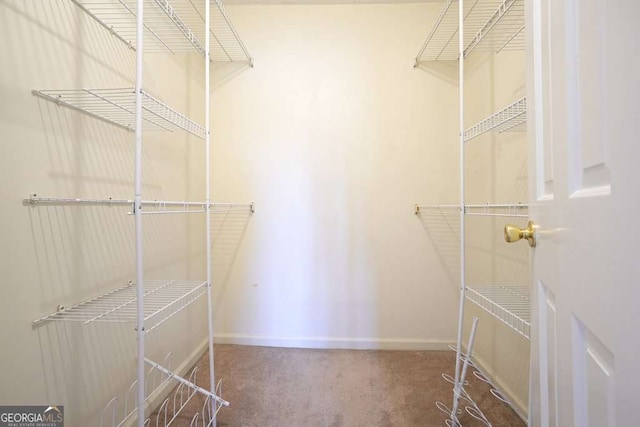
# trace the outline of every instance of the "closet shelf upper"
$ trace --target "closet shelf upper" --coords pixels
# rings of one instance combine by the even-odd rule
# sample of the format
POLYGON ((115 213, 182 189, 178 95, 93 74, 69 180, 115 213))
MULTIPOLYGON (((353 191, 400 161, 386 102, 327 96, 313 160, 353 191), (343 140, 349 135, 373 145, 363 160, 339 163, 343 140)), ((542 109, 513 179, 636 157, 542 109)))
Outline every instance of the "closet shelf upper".
MULTIPOLYGON (((34 94, 57 103, 83 112, 129 130, 134 130, 135 120, 135 107, 136 97, 134 88, 118 88, 116 89, 81 89, 59 90, 33 90, 34 94)), ((147 93, 142 92, 142 113, 143 125, 146 130, 177 131, 186 131, 202 139, 205 137, 206 129, 147 93)))
MULTIPOLYGON (((499 52, 505 50, 524 50, 524 0, 465 0, 464 5, 464 54, 466 58, 473 50, 499 52)), ((459 56, 458 34, 459 26, 459 0, 447 0, 440 12, 433 27, 416 58, 416 66, 422 61, 436 61, 457 60, 459 56)))
POLYGON ((530 286, 510 286, 492 285, 490 286, 467 286, 465 295, 467 299, 477 305, 526 338, 530 339, 530 286))
MULTIPOLYGON (((136 293, 136 285, 130 282, 125 286, 68 308, 61 307, 58 311, 34 321, 34 325, 49 321, 61 321, 80 322, 87 324, 94 322, 122 322, 135 323, 137 318, 136 293)), ((194 281, 171 281, 150 280, 145 281, 144 302, 145 333, 149 332, 174 315, 188 306, 206 292, 206 282, 194 281)))
POLYGON ((527 117, 527 107, 526 98, 522 98, 508 106, 464 131, 464 141, 466 142, 486 132, 492 131, 497 132, 515 131, 522 132, 526 131, 527 117))
MULTIPOLYGON (((204 0, 144 0, 145 52, 187 53, 196 52, 204 58, 205 50, 204 0)), ((136 0, 72 0, 77 6, 132 49, 135 49, 137 17, 136 0)), ((247 62, 251 64, 252 59, 231 22, 220 0, 211 1, 211 60, 218 62, 247 62)))

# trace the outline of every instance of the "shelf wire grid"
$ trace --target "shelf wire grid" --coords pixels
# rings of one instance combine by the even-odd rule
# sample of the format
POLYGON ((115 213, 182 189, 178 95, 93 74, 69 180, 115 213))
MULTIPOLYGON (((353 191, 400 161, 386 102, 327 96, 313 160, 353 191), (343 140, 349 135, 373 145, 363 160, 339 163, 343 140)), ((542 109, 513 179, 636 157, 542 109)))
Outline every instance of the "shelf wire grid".
POLYGON ((425 213, 426 214, 430 213, 449 214, 460 214, 460 205, 450 204, 415 204, 414 207, 414 213, 417 215, 425 213))
MULTIPOLYGON (((465 57, 474 50, 481 50, 499 52, 505 50, 524 50, 524 0, 469 0, 464 2, 464 53, 465 57)), ((459 4, 458 0, 448 0, 443 6, 432 29, 416 57, 416 63, 424 61, 436 61, 457 60, 459 56, 458 37, 458 14, 459 4)))
MULTIPOLYGON (((137 319, 136 294, 136 285, 130 281, 127 285, 97 297, 65 309, 61 307, 58 311, 34 321, 35 325, 48 321, 57 321, 80 322, 87 324, 97 322, 135 323, 137 319)), ((206 292, 206 282, 197 281, 155 280, 149 280, 144 283, 144 309, 145 333, 149 332, 191 304, 206 292)))
POLYGON ((464 141, 466 142, 478 136, 490 131, 499 132, 522 132, 526 131, 527 117, 527 106, 526 97, 523 97, 508 106, 469 128, 464 133, 464 141))
POLYGON ((486 311, 499 320, 526 338, 530 340, 530 293, 531 291, 529 286, 511 286, 494 285, 490 286, 467 286, 465 295, 467 299, 486 311))
MULTIPOLYGON (((78 89, 56 90, 34 90, 33 94, 56 103, 82 112, 128 130, 134 130, 135 120, 135 90, 131 88, 115 88, 111 89, 78 89)), ((206 132, 205 128, 162 102, 148 93, 142 92, 142 112, 143 126, 146 130, 159 131, 185 131, 199 138, 204 139, 206 132)))
MULTIPOLYGON (((99 198, 71 198, 43 197, 37 196, 37 193, 32 193, 29 198, 23 199, 23 204, 28 205, 80 206, 128 206, 132 209, 127 213, 132 214, 134 200, 129 199, 99 198)), ((207 202, 183 201, 142 200, 141 205, 143 210, 142 214, 170 214, 193 213, 206 213, 207 202)), ((212 214, 220 213, 243 212, 255 213, 255 203, 218 203, 214 202, 209 204, 209 212, 212 214)))
POLYGON ((478 205, 471 204, 465 205, 465 214, 473 216, 503 217, 528 218, 528 204, 516 203, 510 203, 508 204, 476 204, 478 205))
MULTIPOLYGON (((197 52, 200 56, 205 57, 205 3, 201 0, 144 0, 144 33, 145 52, 161 52, 180 53, 197 52)), ((92 18, 132 49, 135 50, 136 31, 136 0, 71 0, 92 18)), ((217 0, 212 2, 210 19, 211 25, 211 60, 218 62, 252 62, 251 57, 230 20, 221 1, 217 0)))
MULTIPOLYGON (((478 216, 513 217, 519 218, 520 217, 524 218, 528 217, 528 204, 518 203, 504 203, 500 204, 468 204, 464 206, 465 215, 478 216)), ((460 213, 460 205, 449 204, 437 205, 424 205, 416 204, 414 207, 414 212, 416 215, 423 214, 445 214, 452 215, 460 213)))

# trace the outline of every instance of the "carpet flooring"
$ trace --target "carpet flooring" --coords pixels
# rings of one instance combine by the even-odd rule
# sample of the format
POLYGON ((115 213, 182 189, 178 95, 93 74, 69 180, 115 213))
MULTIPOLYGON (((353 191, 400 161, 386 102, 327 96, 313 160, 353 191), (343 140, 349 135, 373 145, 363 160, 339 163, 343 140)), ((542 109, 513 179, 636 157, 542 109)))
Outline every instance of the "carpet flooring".
MULTIPOLYGON (((453 374, 455 359, 454 352, 409 351, 329 350, 258 347, 229 345, 215 345, 215 378, 223 380, 222 397, 232 403, 218 413, 218 426, 302 427, 311 426, 343 427, 394 426, 445 426, 446 415, 437 409, 435 403, 438 399, 450 407, 452 396, 452 385, 441 377, 442 372, 453 374)), ((470 383, 466 388, 494 427, 520 427, 526 425, 508 406, 491 395, 487 385, 469 374, 470 383)), ((193 415, 201 409, 203 401, 198 395, 180 415, 173 425, 189 426, 193 415)), ((198 384, 207 389, 209 381, 208 355, 206 354, 198 363, 198 384)), ((485 427, 485 424, 464 413, 458 416, 464 427, 485 427)))

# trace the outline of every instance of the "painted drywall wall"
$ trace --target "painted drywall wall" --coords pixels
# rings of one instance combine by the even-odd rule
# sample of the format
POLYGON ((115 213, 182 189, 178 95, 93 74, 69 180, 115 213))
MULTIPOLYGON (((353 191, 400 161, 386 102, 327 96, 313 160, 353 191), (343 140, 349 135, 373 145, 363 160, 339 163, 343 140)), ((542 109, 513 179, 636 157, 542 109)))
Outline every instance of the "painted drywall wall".
POLYGON ((213 135, 213 190, 216 200, 255 201, 256 213, 246 222, 238 221, 236 236, 242 236, 242 244, 234 253, 224 249, 224 241, 215 251, 228 262, 216 265, 216 337, 227 342, 310 347, 386 348, 441 348, 455 337, 457 274, 448 270, 441 260, 442 249, 422 219, 413 213, 414 203, 433 203, 457 197, 457 82, 455 65, 426 69, 413 69, 414 59, 440 9, 435 4, 371 5, 327 5, 234 6, 227 8, 254 59, 255 67, 225 66, 214 69, 212 125, 213 135))
MULTIPOLYGON (((98 426, 103 406, 115 395, 123 402, 126 391, 135 378, 135 325, 48 323, 34 328, 31 321, 55 311, 57 306, 74 304, 122 286, 135 278, 133 217, 127 215, 128 207, 29 206, 22 203, 32 192, 44 197, 133 198, 133 133, 32 95, 33 89, 58 89, 134 87, 135 54, 67 0, 0 1, 0 133, 3 145, 0 160, 1 229, 0 268, 2 275, 2 297, 0 301, 0 385, 0 403, 20 405, 65 405, 66 426, 98 426)), ((145 133, 144 154, 144 199, 200 200, 204 198, 204 149, 201 140, 178 133, 145 133)), ((204 218, 198 215, 145 216, 146 279, 204 279, 204 218)), ((146 90, 202 123, 203 119, 203 61, 189 57, 170 57, 162 55, 146 61, 146 90)), ((148 357, 161 361, 172 350, 171 367, 175 369, 199 351, 207 332, 202 299, 147 335, 148 357)))

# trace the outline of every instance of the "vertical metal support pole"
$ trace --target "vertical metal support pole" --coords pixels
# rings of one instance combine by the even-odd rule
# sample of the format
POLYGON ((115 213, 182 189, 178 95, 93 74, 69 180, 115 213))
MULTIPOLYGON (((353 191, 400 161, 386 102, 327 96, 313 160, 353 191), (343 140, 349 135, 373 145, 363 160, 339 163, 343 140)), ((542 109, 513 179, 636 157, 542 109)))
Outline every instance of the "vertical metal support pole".
POLYGON ((451 421, 456 425, 455 421, 459 398, 459 394, 455 391, 460 384, 461 372, 460 360, 462 352, 462 340, 464 317, 464 308, 466 288, 465 265, 465 172, 464 149, 464 0, 458 0, 459 14, 458 13, 459 27, 459 137, 459 158, 460 200, 460 282, 459 311, 456 352, 456 363, 455 374, 454 395, 452 407, 451 421))
MULTIPOLYGON (((205 0, 205 31, 206 35, 205 40, 205 154, 206 170, 205 174, 206 184, 206 201, 205 218, 206 247, 207 303, 209 359, 210 379, 210 391, 216 393, 215 381, 214 362, 213 333, 212 280, 211 239, 211 214, 210 161, 210 86, 210 0, 205 0)), ((211 398, 212 414, 216 414, 215 400, 211 398)), ((217 426, 217 420, 214 415, 213 427, 217 426)))
POLYGON ((475 339, 478 321, 477 317, 473 318, 472 326, 468 343, 466 356, 463 364, 460 376, 460 381, 456 384, 456 388, 454 388, 454 391, 459 398, 465 380, 468 367, 471 362, 472 353, 475 339))
POLYGON ((144 427, 145 415, 145 380, 144 373, 145 369, 144 316, 143 248, 142 219, 142 197, 141 193, 142 187, 142 96, 143 62, 143 0, 137 0, 137 26, 136 49, 136 74, 135 93, 136 97, 135 114, 135 155, 134 178, 134 205, 135 227, 136 271, 137 315, 137 343, 138 347, 137 362, 137 387, 138 427, 144 427))

